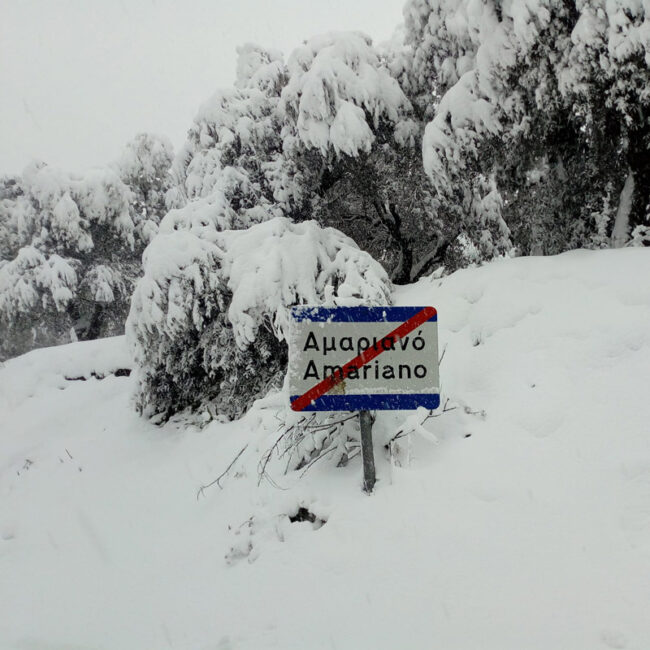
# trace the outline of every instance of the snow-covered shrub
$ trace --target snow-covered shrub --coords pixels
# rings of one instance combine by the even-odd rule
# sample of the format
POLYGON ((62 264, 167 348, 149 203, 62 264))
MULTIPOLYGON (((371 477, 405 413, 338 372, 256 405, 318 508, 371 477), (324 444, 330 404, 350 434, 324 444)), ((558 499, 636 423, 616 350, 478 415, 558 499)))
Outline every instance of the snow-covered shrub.
POLYGON ((328 304, 332 305, 387 304, 390 300, 390 284, 382 267, 343 234, 331 228, 321 228, 314 222, 293 223, 286 218, 278 217, 244 230, 219 230, 208 222, 198 228, 189 207, 184 209, 187 219, 183 225, 177 213, 173 228, 166 223, 143 255, 144 277, 137 283, 126 328, 138 370, 137 409, 147 415, 161 414, 165 418, 180 410, 213 404, 219 412, 231 417, 239 416, 274 383, 281 383, 287 359, 286 339, 290 306, 297 304, 328 304))

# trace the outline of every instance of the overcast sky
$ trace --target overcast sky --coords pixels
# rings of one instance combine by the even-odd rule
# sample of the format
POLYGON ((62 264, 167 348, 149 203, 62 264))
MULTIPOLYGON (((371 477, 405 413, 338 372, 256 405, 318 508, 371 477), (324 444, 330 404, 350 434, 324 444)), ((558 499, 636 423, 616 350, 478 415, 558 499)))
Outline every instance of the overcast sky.
POLYGON ((233 84, 236 45, 250 41, 282 50, 286 54, 305 38, 324 31, 358 29, 381 41, 387 39, 401 19, 402 0, 3 0, 0 18, 0 174, 20 172, 33 157, 74 172, 115 159, 123 145, 138 132, 147 131, 167 134, 178 149, 199 105, 218 87, 233 84))

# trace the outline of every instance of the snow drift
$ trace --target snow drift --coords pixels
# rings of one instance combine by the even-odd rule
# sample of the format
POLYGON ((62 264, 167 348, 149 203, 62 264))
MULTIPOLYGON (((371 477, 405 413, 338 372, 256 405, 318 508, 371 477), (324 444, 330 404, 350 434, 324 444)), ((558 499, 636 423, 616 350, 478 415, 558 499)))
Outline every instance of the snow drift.
POLYGON ((275 441, 280 394, 264 399, 239 421, 196 427, 178 419, 158 428, 136 416, 129 402, 134 380, 115 371, 127 363, 123 338, 37 351, 9 361, 0 370, 1 455, 0 463, 0 646, 4 648, 171 648, 193 650, 320 648, 544 650, 644 649, 650 647, 650 453, 647 389, 650 372, 650 255, 640 248, 499 261, 400 289, 394 297, 397 304, 433 304, 439 309, 443 409, 423 423, 424 414, 382 414, 374 425, 379 484, 373 497, 362 494, 359 458, 338 469, 325 458, 302 477, 275 466, 274 483, 258 482, 258 459, 275 441), (398 440, 401 447, 389 461, 383 445, 401 430, 415 432, 398 440), (196 498, 198 489, 219 476, 247 443, 247 447, 224 478, 196 498))

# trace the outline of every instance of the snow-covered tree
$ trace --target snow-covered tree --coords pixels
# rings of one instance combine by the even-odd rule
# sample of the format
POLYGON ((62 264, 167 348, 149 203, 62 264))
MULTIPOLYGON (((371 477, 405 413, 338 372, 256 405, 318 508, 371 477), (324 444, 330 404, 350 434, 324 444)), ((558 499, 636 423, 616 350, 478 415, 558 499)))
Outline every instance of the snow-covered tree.
POLYGON ((228 207, 228 228, 244 228, 278 215, 266 168, 277 159, 281 149, 280 127, 276 111, 280 91, 285 79, 285 67, 281 54, 249 44, 238 48, 237 80, 234 88, 220 89, 201 106, 189 131, 187 141, 177 156, 173 169, 176 186, 167 196, 170 207, 179 208, 196 199, 208 199, 214 202, 225 202, 228 207))
POLYGON ((142 251, 156 229, 160 216, 161 192, 166 189, 165 173, 171 161, 170 149, 163 140, 140 135, 128 149, 120 164, 92 170, 82 175, 67 174, 42 163, 30 164, 20 177, 3 180, 0 196, 0 356, 9 357, 35 347, 120 333, 123 329, 133 285, 140 272, 142 251), (133 191, 124 181, 133 183, 133 191))
POLYGON ((422 258, 433 259, 432 251, 441 250, 441 219, 431 187, 423 173, 419 149, 421 130, 417 117, 398 80, 403 62, 392 48, 375 48, 368 37, 359 32, 325 34, 308 40, 291 54, 287 62, 288 80, 282 92, 278 109, 282 120, 282 156, 278 162, 274 179, 275 199, 296 219, 315 218, 322 224, 335 226, 354 238, 357 243, 385 265, 395 282, 408 282, 427 266, 417 263, 422 258))
POLYGON ((214 406, 219 413, 232 417, 240 416, 256 398, 263 396, 272 384, 281 384, 287 361, 286 339, 290 306, 297 304, 385 304, 390 301, 390 284, 382 267, 340 232, 309 221, 298 224, 280 216, 242 230, 223 229, 208 219, 197 219, 197 208, 188 207, 174 211, 162 222, 160 234, 153 240, 143 255, 144 273, 134 292, 127 328, 137 368, 138 386, 135 403, 142 414, 166 417, 184 409, 214 406))
POLYGON ((157 231, 158 224, 167 211, 166 195, 172 187, 172 177, 170 171, 174 157, 172 144, 166 137, 142 132, 127 144, 115 166, 118 173, 124 184, 128 186, 133 195, 130 201, 131 213, 138 239, 146 243, 150 241, 157 231))
POLYGON ((424 165, 440 196, 446 196, 467 222, 467 231, 477 228, 471 216, 481 214, 476 208, 477 185, 488 180, 500 195, 501 211, 489 217, 491 245, 506 245, 502 215, 510 228, 514 242, 522 252, 557 252, 582 245, 599 245, 605 232, 615 246, 628 240, 632 228, 646 224, 648 197, 648 63, 650 54, 645 4, 630 0, 529 0, 522 2, 455 0, 409 0, 405 8, 407 39, 412 48, 414 85, 442 93, 441 101, 424 134, 424 165), (614 200, 618 205, 613 218, 600 208, 614 200))

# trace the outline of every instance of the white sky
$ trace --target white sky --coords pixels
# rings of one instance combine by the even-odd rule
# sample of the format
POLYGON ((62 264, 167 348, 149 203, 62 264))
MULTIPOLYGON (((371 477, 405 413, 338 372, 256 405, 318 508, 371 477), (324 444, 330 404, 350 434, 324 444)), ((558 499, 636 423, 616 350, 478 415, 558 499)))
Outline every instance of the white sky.
POLYGON ((141 130, 166 134, 178 149, 201 102, 220 86, 229 85, 234 81, 235 46, 250 41, 282 50, 286 54, 305 38, 324 31, 358 29, 381 41, 387 39, 401 19, 402 0, 3 0, 0 18, 0 173, 19 173, 33 157, 74 172, 115 159, 124 144, 141 130))

